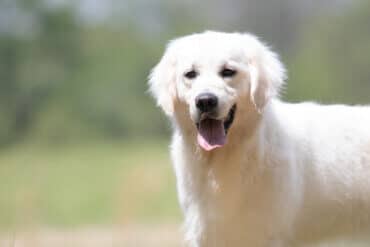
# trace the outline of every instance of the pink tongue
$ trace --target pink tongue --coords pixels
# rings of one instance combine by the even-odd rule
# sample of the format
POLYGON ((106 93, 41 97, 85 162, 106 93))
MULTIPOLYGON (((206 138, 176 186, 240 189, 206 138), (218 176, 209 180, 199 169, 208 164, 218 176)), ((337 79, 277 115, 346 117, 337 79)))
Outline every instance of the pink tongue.
POLYGON ((197 137, 198 143, 201 147, 207 151, 210 151, 218 147, 222 147, 226 142, 226 136, 223 122, 219 120, 209 119, 205 119, 200 122, 199 127, 198 133, 197 137))

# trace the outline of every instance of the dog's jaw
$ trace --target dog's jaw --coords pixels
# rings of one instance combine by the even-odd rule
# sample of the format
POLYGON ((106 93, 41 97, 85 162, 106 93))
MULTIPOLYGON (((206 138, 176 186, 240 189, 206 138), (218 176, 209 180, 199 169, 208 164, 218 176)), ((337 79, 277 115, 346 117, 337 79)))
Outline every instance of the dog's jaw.
POLYGON ((196 123, 198 133, 197 134, 197 139, 198 143, 203 149, 207 151, 211 151, 217 148, 223 147, 227 141, 227 135, 228 131, 232 124, 234 120, 236 108, 236 104, 234 104, 229 111, 228 115, 223 119, 218 119, 206 116, 202 118, 199 122, 196 123))

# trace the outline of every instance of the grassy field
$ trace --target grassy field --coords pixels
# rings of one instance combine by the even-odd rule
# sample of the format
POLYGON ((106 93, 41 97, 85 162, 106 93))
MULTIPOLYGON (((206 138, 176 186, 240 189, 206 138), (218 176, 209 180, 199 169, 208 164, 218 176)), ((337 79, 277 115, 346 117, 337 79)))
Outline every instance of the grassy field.
POLYGON ((29 225, 46 225, 66 227, 73 227, 85 225, 140 223, 177 222, 180 215, 176 201, 175 184, 168 156, 166 142, 150 141, 134 141, 125 143, 106 143, 48 147, 44 145, 24 145, 1 151, 0 156, 0 228, 29 225))
MULTIPOLYGON (((163 141, 133 141, 122 143, 97 143, 62 146, 31 145, 26 144, 7 149, 3 149, 0 153, 0 247, 11 247, 63 247, 67 246, 80 247, 111 246, 116 247, 179 247, 185 245, 181 243, 180 222, 181 216, 177 205, 174 175, 169 161, 167 143, 163 141)), ((335 243, 319 245, 320 247, 331 246, 369 246, 369 244, 335 243)))
POLYGON ((68 228, 63 229, 59 228, 35 228, 7 233, 0 233, 0 246, 3 247, 184 247, 185 245, 181 241, 181 234, 176 225, 129 225, 118 227, 90 227, 68 228))

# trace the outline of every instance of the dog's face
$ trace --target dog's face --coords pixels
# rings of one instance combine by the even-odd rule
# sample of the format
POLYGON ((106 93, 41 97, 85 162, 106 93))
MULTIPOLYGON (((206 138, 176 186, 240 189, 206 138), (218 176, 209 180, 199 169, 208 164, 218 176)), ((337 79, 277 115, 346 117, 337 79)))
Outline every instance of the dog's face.
POLYGON ((170 118, 174 116, 176 103, 186 105, 189 117, 197 133, 197 141, 204 150, 209 151, 226 144, 228 131, 233 124, 236 114, 244 114, 241 112, 237 112, 238 104, 242 104, 239 98, 246 98, 255 106, 256 112, 261 112, 270 98, 276 96, 284 80, 284 68, 275 55, 255 37, 249 34, 206 32, 184 37, 171 42, 159 64, 154 68, 150 78, 150 88, 158 103, 170 118))

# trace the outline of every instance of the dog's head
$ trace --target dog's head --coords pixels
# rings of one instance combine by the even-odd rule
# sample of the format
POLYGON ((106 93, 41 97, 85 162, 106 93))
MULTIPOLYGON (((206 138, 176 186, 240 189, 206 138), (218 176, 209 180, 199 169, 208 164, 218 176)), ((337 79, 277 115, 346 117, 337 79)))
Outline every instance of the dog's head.
POLYGON ((184 112, 176 112, 186 110, 185 116, 191 121, 193 129, 197 131, 198 144, 207 151, 225 145, 228 132, 238 114, 243 114, 237 110, 245 104, 251 104, 257 114, 263 112, 264 107, 271 98, 277 96, 285 78, 285 70, 277 55, 254 36, 249 34, 210 32, 206 32, 183 37, 170 42, 163 57, 159 63, 153 70, 149 79, 150 89, 158 104, 165 112, 169 116, 176 119, 178 115, 184 116, 184 112), (180 105, 184 106, 180 109, 176 108, 180 105))

